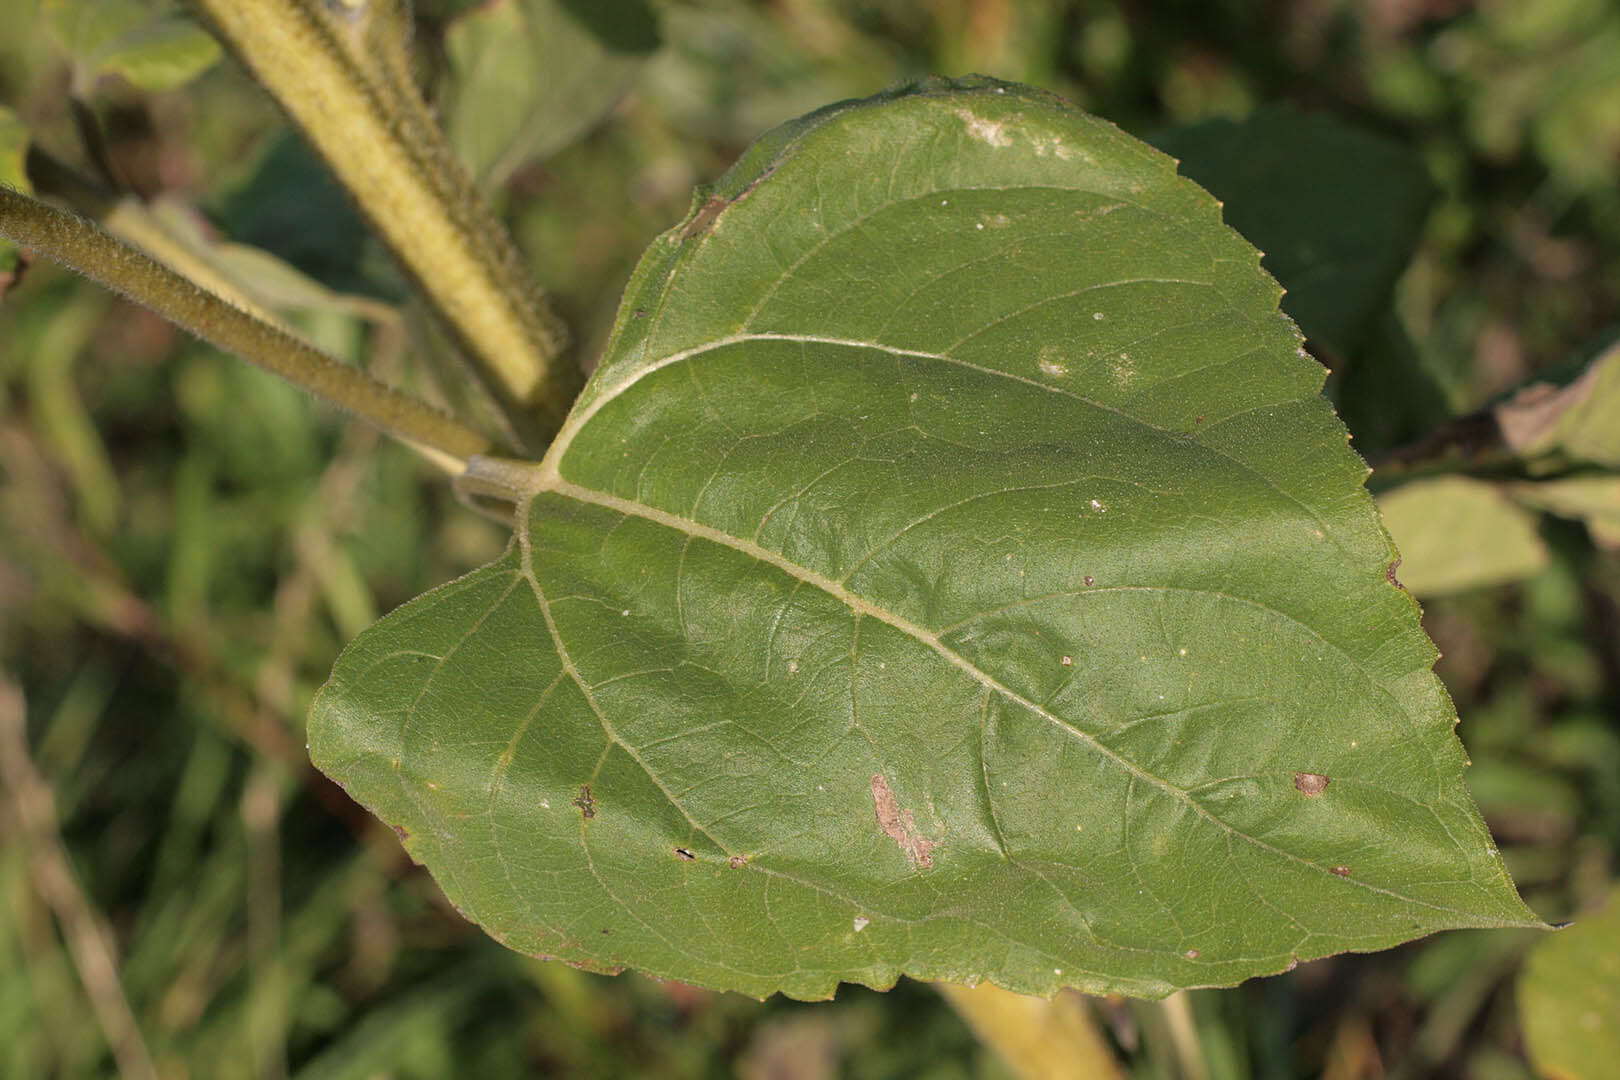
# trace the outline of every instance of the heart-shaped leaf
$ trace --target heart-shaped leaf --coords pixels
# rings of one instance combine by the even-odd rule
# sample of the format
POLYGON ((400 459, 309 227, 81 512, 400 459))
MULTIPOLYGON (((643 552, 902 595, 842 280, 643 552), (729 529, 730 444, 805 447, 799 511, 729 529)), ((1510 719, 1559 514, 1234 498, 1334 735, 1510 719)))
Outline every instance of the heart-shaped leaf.
POLYGON ((1395 553, 1361 484, 1365 476, 1254 250, 1221 223, 1216 203, 1155 150, 1047 96, 1010 85, 942 82, 827 109, 768 135, 647 254, 631 282, 608 353, 543 463, 513 469, 528 492, 507 557, 405 605, 350 646, 315 706, 309 735, 315 762, 392 825, 467 914, 510 947, 608 971, 625 966, 710 987, 820 998, 845 980, 887 987, 900 973, 1049 993, 1062 986, 1145 995, 1235 981, 1337 951, 1375 949, 1444 927, 1532 925, 1462 784, 1463 754, 1414 602, 1385 576, 1395 553))

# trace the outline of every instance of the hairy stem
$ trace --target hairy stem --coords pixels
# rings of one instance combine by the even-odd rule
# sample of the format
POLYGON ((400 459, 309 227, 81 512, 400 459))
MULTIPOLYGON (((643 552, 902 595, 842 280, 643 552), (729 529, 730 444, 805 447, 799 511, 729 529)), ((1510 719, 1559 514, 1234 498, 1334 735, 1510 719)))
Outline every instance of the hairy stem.
POLYGON ((462 472, 467 458, 493 450, 489 438, 354 369, 344 365, 282 329, 253 317, 81 218, 0 186, 0 236, 32 249, 149 308, 207 342, 251 362, 354 414, 414 447, 451 472, 462 472))
POLYGON ((514 248, 454 158, 410 76, 405 36, 409 21, 399 0, 362 0, 339 6, 320 0, 190 0, 193 7, 227 47, 279 103, 347 189, 460 346, 520 437, 534 450, 559 427, 572 398, 574 380, 560 360, 567 334, 526 274, 514 248))

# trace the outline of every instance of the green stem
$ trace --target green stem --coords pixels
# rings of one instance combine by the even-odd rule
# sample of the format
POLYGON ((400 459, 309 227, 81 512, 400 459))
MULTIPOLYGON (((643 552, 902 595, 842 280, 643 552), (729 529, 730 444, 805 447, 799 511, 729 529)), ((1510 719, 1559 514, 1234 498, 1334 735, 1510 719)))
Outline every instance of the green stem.
POLYGON ((938 984, 938 989, 984 1044, 991 1048, 1019 1080, 1124 1080, 1120 1065, 1092 1020, 1084 997, 1067 991, 1049 1000, 1021 995, 986 983, 973 987, 956 984, 938 984))
POLYGON ((0 186, 0 236, 32 249, 149 308, 198 337, 282 377, 321 398, 350 411, 420 451, 451 472, 461 472, 470 456, 489 453, 494 447, 487 437, 354 369, 344 365, 278 327, 256 319, 81 218, 0 186))
POLYGON ((1177 991, 1161 1001, 1159 1007, 1167 1023, 1172 1048, 1182 1080, 1209 1080, 1209 1071, 1203 1055, 1196 1023, 1187 991, 1177 991))
POLYGON ((529 279, 513 246, 460 167, 410 77, 405 38, 408 21, 398 0, 373 0, 336 10, 324 0, 190 0, 194 8, 234 55, 276 99, 353 197, 460 346, 517 433, 535 449, 559 427, 573 396, 574 380, 560 360, 567 332, 529 279))

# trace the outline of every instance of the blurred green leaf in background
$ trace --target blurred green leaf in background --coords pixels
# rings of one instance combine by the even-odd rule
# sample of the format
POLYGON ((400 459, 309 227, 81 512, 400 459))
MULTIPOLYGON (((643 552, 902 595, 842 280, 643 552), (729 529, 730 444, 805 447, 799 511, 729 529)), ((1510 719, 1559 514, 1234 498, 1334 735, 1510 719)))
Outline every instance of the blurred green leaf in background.
POLYGON ((72 64, 72 82, 77 94, 88 95, 99 78, 117 75, 141 91, 173 90, 193 80, 220 58, 221 50, 215 40, 193 22, 168 7, 144 0, 42 0, 45 16, 72 64))
POLYGON ((1602 907, 1581 916, 1571 928, 1538 944, 1531 952, 1518 984, 1520 1006, 1531 1062, 1545 1075, 1571 1080, 1594 1080, 1612 1074, 1620 1055, 1620 939, 1620 890, 1611 890, 1602 907))
MULTIPOLYGON (((0 183, 27 193, 30 189, 25 169, 25 161, 29 138, 27 127, 10 108, 0 105, 0 183)), ((8 241, 0 241, 0 298, 14 281, 22 258, 16 247, 8 241)))
POLYGON ((572 143, 599 121, 629 87, 638 66, 659 44, 655 16, 638 0, 597 5, 559 0, 497 0, 472 9, 452 22, 446 33, 445 45, 453 96, 444 118, 453 147, 476 180, 489 188, 501 185, 518 167, 572 143))

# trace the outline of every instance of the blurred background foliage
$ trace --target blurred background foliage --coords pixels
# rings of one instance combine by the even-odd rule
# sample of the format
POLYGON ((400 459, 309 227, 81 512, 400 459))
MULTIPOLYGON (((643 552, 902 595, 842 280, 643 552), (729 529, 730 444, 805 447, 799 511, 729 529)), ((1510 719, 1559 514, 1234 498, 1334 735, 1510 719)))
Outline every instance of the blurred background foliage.
MULTIPOLYGON (((338 1078, 512 1076, 991 1077, 1007 1074, 930 989, 904 982, 887 996, 847 987, 831 1005, 752 1001, 629 976, 606 978, 509 954, 457 917, 393 838, 304 762, 302 716, 340 647, 382 611, 499 553, 502 532, 454 504, 446 484, 403 450, 63 272, 0 250, 0 664, 27 698, 27 720, 0 702, 0 1075, 338 1078)), ((453 141, 576 333, 582 367, 601 349, 624 279, 647 244, 767 126, 917 74, 977 71, 1044 86, 1177 154, 1269 257, 1361 451, 1376 463, 1438 426, 1611 341, 1620 312, 1620 7, 1603 0, 669 0, 417 0, 415 60, 453 141)), ((0 181, 56 197, 294 325, 329 350, 437 401, 476 409, 447 351, 342 193, 261 91, 175 10, 149 0, 8 0, 0 42, 0 181)), ((1550 921, 1596 912, 1610 888, 1620 831, 1620 568, 1614 519, 1558 510, 1553 492, 1491 485, 1445 520, 1426 615, 1474 762, 1468 780, 1529 903, 1550 921), (1507 553, 1483 575, 1444 565, 1446 549, 1489 541, 1507 553), (1513 495, 1511 527, 1490 516, 1513 495)), ((1591 958, 1618 953, 1613 904, 1580 948, 1518 934, 1450 934, 1378 955, 1337 957, 1231 990, 1190 993, 1178 1012, 1119 1000, 1095 1004, 1106 1034, 1137 1077, 1519 1077, 1613 1067, 1617 1019, 1591 958)), ((1612 485, 1593 498, 1620 515, 1612 485)))

